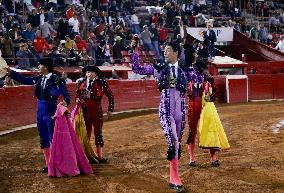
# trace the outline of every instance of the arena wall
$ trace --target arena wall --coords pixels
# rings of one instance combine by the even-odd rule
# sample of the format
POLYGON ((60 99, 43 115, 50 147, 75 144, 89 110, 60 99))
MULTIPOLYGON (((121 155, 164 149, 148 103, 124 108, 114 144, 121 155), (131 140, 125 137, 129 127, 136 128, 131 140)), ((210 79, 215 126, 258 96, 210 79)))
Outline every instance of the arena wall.
MULTIPOLYGON (((33 86, 22 86, 20 87, 11 87, 0 89, 0 130, 31 124, 36 122, 36 99, 34 96, 33 86)), ((115 97, 115 111, 120 111, 132 109, 157 108, 159 104, 159 93, 156 81, 146 80, 131 81, 127 80, 108 80, 109 84, 115 97)), ((248 74, 248 99, 251 100, 280 99, 284 99, 284 86, 283 82, 284 78, 284 74, 248 74)), ((218 102, 226 102, 226 76, 220 75, 214 77, 217 89, 217 96, 218 102)), ((243 102, 247 100, 242 99, 247 95, 241 94, 236 94, 237 92, 230 91, 232 98, 231 102, 243 102)), ((70 109, 73 108, 74 104, 75 93, 77 85, 75 84, 71 84, 67 86, 71 94, 71 102, 70 109)), ((230 83, 234 89, 237 89, 239 82, 234 80, 230 83)), ((103 102, 103 109, 107 110, 107 98, 105 96, 103 102)))

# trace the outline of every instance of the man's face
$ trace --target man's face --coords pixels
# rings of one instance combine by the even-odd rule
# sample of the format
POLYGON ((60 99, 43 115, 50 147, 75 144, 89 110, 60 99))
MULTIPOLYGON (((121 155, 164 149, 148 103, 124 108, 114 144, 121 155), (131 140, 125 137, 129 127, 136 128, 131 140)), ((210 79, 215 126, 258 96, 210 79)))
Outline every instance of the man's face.
POLYGON ((178 57, 178 52, 174 52, 171 46, 166 46, 165 49, 164 54, 166 62, 171 63, 176 62, 178 57))
POLYGON ((86 73, 86 77, 91 80, 95 79, 97 76, 98 75, 94 72, 88 71, 86 73))
POLYGON ((38 69, 40 74, 44 74, 48 72, 48 71, 47 67, 41 64, 39 64, 38 69))

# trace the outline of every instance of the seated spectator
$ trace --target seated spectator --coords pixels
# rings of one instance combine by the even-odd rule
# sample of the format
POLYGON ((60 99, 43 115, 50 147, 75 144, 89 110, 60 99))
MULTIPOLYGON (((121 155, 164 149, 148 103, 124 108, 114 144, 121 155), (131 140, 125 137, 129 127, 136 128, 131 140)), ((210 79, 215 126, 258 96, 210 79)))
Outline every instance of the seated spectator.
POLYGON ((81 53, 79 54, 80 60, 80 64, 84 66, 88 66, 88 65, 92 64, 93 58, 87 54, 87 52, 85 48, 83 48, 81 53))
POLYGON ((79 56, 74 49, 71 49, 69 54, 67 58, 67 62, 68 66, 78 66, 78 62, 80 61, 80 57, 79 56))
POLYGON ((62 79, 64 80, 65 84, 69 84, 73 82, 69 77, 68 79, 68 74, 66 72, 62 72, 62 79))
POLYGON ((74 40, 71 40, 70 36, 66 35, 68 36, 65 36, 65 44, 64 44, 66 49, 71 50, 71 49, 75 49, 76 51, 77 47, 76 44, 74 40))
POLYGON ((84 48, 85 52, 88 48, 86 41, 81 38, 80 35, 76 35, 75 38, 75 42, 77 47, 77 51, 80 53, 84 48))
POLYGON ((34 40, 34 46, 37 53, 37 55, 38 53, 40 57, 42 57, 44 52, 47 50, 49 50, 49 45, 47 41, 41 36, 41 32, 39 31, 37 31, 36 34, 36 38, 34 40))
POLYGON ((66 59, 65 60, 65 55, 61 54, 58 48, 56 47, 55 46, 49 54, 48 53, 48 58, 50 58, 53 62, 54 66, 64 66, 66 59))
POLYGON ((19 47, 19 49, 16 54, 17 59, 18 67, 22 69, 26 69, 31 67, 30 64, 30 59, 31 55, 32 55, 28 49, 28 46, 26 44, 22 43, 21 43, 19 47))

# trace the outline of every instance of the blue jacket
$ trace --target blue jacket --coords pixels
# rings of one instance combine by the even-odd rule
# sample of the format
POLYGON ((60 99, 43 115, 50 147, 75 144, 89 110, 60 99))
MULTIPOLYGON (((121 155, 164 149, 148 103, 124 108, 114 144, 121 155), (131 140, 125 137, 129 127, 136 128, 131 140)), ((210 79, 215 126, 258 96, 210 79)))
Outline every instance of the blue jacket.
POLYGON ((60 77, 54 74, 53 73, 49 79, 47 79, 45 88, 42 88, 41 84, 43 75, 40 75, 36 77, 26 77, 14 71, 11 71, 10 76, 10 77, 16 81, 26 85, 35 85, 35 95, 39 100, 54 101, 56 102, 59 96, 61 95, 63 96, 66 103, 69 104, 70 102, 70 96, 66 88, 64 83, 60 77))

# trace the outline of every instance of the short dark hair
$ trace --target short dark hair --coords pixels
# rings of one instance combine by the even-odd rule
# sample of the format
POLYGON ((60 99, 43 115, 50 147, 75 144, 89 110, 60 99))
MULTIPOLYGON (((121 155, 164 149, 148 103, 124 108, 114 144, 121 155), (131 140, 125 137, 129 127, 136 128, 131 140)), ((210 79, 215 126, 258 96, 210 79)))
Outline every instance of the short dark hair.
POLYGON ((53 60, 50 58, 44 58, 40 59, 38 63, 40 64, 38 65, 42 65, 46 67, 48 71, 49 72, 53 72, 54 68, 53 64, 53 60))
POLYGON ((181 48, 177 43, 173 42, 168 42, 164 45, 167 46, 168 46, 172 48, 174 52, 178 52, 178 59, 180 57, 181 53, 181 48))

